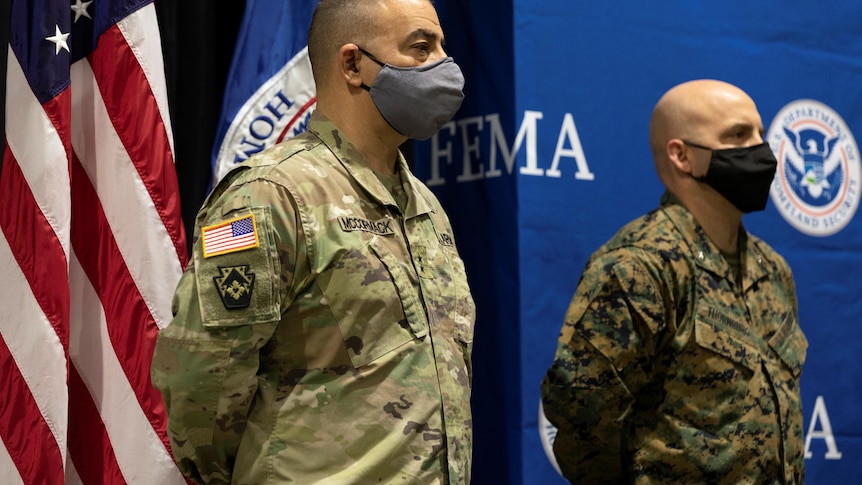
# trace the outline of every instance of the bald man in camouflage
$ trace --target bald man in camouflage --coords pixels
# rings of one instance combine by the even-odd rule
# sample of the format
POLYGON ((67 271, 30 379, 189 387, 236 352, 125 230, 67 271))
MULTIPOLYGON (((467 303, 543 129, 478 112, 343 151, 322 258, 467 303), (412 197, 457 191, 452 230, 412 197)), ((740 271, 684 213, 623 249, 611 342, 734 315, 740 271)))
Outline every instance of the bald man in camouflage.
POLYGON ((309 34, 309 54, 317 87, 317 107, 306 132, 258 155, 227 175, 214 190, 197 216, 192 260, 178 286, 174 300, 174 320, 159 334, 152 370, 153 381, 166 399, 170 444, 181 472, 197 483, 248 484, 467 484, 470 480, 472 440, 470 400, 472 343, 475 309, 448 218, 434 195, 412 175, 398 147, 409 138, 427 139, 452 117, 464 97, 462 72, 443 50, 443 34, 434 8, 428 0, 323 0, 316 9, 309 34))
POLYGON ((702 484, 803 484, 803 436, 799 380, 808 344, 798 324, 794 281, 785 259, 741 225, 742 214, 764 208, 777 162, 762 137, 762 120, 752 99, 737 87, 716 80, 696 80, 673 87, 657 103, 650 123, 650 138, 657 174, 667 190, 659 208, 625 226, 589 259, 564 320, 554 362, 541 385, 544 410, 549 421, 559 429, 552 447, 563 474, 573 483, 702 484))

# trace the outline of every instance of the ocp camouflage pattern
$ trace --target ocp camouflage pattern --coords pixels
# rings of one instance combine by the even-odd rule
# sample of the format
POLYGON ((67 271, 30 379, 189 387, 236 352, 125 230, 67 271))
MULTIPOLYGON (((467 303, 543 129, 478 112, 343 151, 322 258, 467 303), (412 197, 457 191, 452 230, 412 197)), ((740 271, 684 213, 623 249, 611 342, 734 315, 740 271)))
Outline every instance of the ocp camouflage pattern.
POLYGON ((228 175, 215 189, 197 216, 192 262, 179 283, 174 300, 174 320, 159 336, 151 374, 166 401, 171 447, 182 472, 200 483, 235 483, 364 484, 369 483, 464 484, 470 481, 472 434, 470 402, 472 344, 475 309, 448 219, 435 196, 410 173, 402 156, 398 161, 409 202, 403 215, 374 173, 364 166, 360 154, 333 124, 315 112, 306 133, 256 156, 228 175), (201 228, 254 213, 260 245, 255 248, 204 258, 200 240, 201 228), (231 309, 222 296, 249 299, 231 309))
POLYGON ((660 208, 628 224, 590 258, 565 317, 553 363, 541 385, 545 416, 559 429, 552 449, 565 476, 573 483, 704 484, 803 484, 803 435, 799 380, 808 344, 798 324, 795 287, 789 267, 766 243, 740 229, 741 286, 728 263, 690 214, 674 197, 666 195, 660 208))

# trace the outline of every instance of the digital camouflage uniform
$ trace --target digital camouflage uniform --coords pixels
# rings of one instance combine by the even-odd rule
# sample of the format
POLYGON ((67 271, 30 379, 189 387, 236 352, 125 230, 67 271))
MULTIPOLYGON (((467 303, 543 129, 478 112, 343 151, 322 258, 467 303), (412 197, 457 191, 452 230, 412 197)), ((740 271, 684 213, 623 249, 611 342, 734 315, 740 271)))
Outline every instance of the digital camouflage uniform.
POLYGON ((368 483, 459 484, 469 483, 472 443, 470 400, 472 339, 475 311, 449 222, 436 197, 410 173, 402 156, 398 160, 408 201, 402 215, 392 197, 347 139, 322 114, 313 114, 307 132, 254 157, 219 184, 197 215, 193 259, 178 285, 173 304, 174 320, 158 337, 152 371, 153 381, 165 398, 172 451, 183 473, 199 482, 247 484, 364 484, 368 483), (253 222, 257 246, 225 252, 201 241, 202 231, 233 221, 253 222))
POLYGON ((740 229, 741 287, 726 260, 684 206, 668 195, 658 209, 625 226, 590 258, 569 308, 560 335, 554 362, 541 385, 545 415, 559 429, 552 448, 563 473, 573 483, 704 484, 803 483, 803 435, 799 380, 808 344, 798 324, 795 288, 790 269, 783 258, 762 241, 740 229))

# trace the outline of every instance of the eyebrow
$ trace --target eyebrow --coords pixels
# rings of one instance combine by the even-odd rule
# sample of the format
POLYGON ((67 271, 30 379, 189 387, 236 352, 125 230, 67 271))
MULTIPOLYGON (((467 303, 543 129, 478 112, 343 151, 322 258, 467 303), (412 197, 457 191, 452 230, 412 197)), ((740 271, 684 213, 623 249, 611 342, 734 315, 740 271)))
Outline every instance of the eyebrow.
MULTIPOLYGON (((438 37, 437 33, 433 31, 428 29, 421 28, 416 30, 415 30, 409 34, 406 40, 407 43, 412 42, 419 39, 428 40, 432 40, 438 37)), ((441 46, 445 43, 441 38, 441 46)))
POLYGON ((722 131, 720 136, 724 137, 726 136, 730 136, 737 131, 743 130, 751 132, 757 130, 760 134, 762 138, 765 132, 763 125, 755 127, 752 123, 742 122, 738 122, 728 127, 722 131))

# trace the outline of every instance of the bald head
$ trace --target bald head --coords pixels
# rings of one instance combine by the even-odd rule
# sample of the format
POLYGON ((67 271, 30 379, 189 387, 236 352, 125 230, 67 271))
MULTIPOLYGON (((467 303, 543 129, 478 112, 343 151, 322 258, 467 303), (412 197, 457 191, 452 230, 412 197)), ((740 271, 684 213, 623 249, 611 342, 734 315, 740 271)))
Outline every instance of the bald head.
POLYGON ((761 142, 762 123, 754 102, 744 91, 733 85, 722 81, 706 79, 690 81, 677 85, 665 93, 655 106, 650 123, 650 144, 660 177, 669 169, 669 141, 674 140, 684 140, 717 149, 726 147, 743 146, 761 142))
POLYGON ((704 131, 724 123, 729 116, 733 116, 732 107, 748 108, 756 112, 755 104, 744 91, 726 82, 715 80, 695 80, 677 85, 664 94, 655 106, 650 123, 650 141, 654 155, 664 151, 667 141, 673 138, 677 138, 695 141, 699 143, 710 143, 697 136, 704 135, 704 131))

